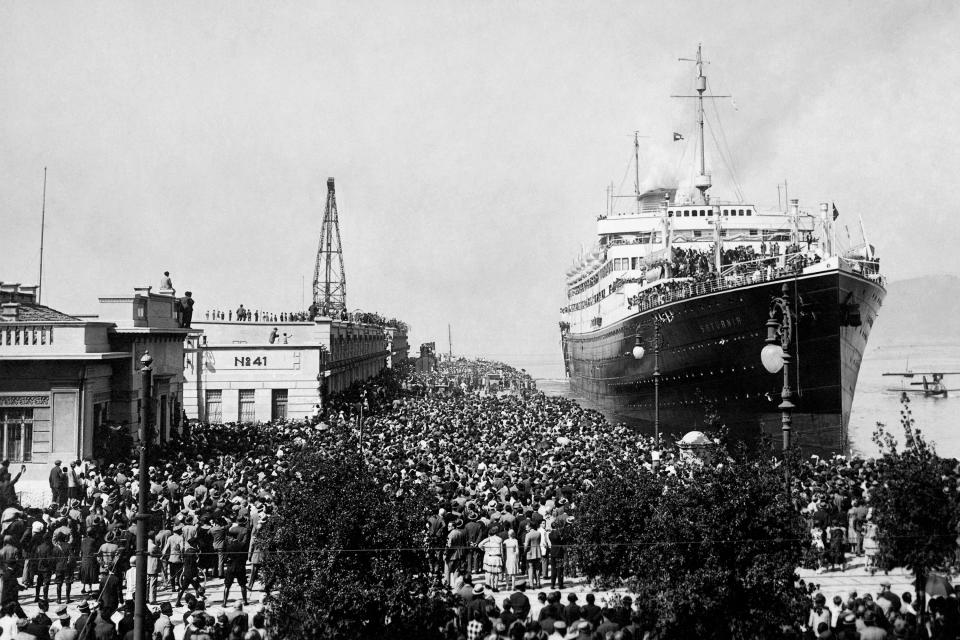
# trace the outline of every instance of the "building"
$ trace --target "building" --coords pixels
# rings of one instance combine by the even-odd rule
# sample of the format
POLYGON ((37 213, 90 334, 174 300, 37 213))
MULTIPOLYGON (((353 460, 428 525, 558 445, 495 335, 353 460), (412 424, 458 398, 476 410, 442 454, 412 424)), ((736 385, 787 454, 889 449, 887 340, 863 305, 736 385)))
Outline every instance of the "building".
POLYGON ((153 414, 159 440, 168 438, 181 413, 184 339, 191 330, 178 327, 174 295, 151 293, 151 287, 138 288, 130 295, 99 298, 99 314, 95 316, 70 315, 36 303, 36 287, 0 283, 0 437, 3 457, 15 464, 27 464, 27 471, 17 489, 37 485, 46 490, 48 469, 54 460, 66 462, 97 456, 94 440, 97 429, 108 424, 125 426, 132 434, 139 430, 141 390, 138 359, 148 350, 153 357, 153 414))
POLYGON ((187 418, 208 422, 247 422, 309 417, 327 394, 342 391, 354 382, 374 377, 385 369, 407 359, 408 347, 405 329, 318 317, 313 321, 288 321, 282 322, 211 320, 194 322, 193 326, 203 331, 202 337, 191 338, 186 350, 183 375, 185 380, 184 401, 187 418))
POLYGON ((436 370, 438 365, 438 360, 435 351, 435 342, 431 342, 421 344, 420 349, 420 355, 415 362, 415 371, 419 373, 429 373, 436 370))

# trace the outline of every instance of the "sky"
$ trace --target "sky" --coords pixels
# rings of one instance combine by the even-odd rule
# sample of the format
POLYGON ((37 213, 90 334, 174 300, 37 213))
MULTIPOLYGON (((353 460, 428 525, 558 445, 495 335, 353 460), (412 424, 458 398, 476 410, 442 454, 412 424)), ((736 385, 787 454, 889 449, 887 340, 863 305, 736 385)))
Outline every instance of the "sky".
MULTIPOLYGON (((733 95, 708 114, 719 120, 738 184, 750 204, 777 205, 777 184, 786 181, 803 208, 833 201, 857 238, 860 216, 888 279, 960 272, 960 227, 951 187, 960 171, 958 104, 960 100, 960 3, 952 2, 542 2, 15 2, 1 0, 0 22, 0 282, 37 283, 43 172, 48 167, 43 302, 68 313, 95 313, 97 297, 153 285, 169 270, 177 290, 191 289, 198 308, 298 310, 310 294, 328 177, 335 177, 349 306, 404 319, 412 326, 411 345, 434 340, 445 351, 449 324, 455 354, 492 356, 543 375, 562 375, 558 327, 565 273, 582 246, 592 244, 607 185, 629 194, 633 131, 640 133, 641 181, 646 188, 681 179, 692 170, 693 102, 669 98, 693 88, 692 57, 702 42, 711 91, 733 95)), ((715 175, 714 197, 733 198, 729 172, 713 151, 708 133, 708 167, 715 175)))

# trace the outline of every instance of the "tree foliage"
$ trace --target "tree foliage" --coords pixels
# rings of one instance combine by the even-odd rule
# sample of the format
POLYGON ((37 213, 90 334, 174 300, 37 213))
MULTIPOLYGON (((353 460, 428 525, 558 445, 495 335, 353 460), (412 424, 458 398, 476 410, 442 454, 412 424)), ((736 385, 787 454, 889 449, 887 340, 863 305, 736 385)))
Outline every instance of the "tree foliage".
MULTIPOLYGON (((614 491, 601 482, 595 487, 604 491, 595 501, 607 501, 602 508, 586 510, 577 526, 587 536, 619 536, 618 529, 623 522, 622 538, 633 541, 629 551, 618 551, 589 562, 600 581, 625 578, 626 587, 651 614, 663 638, 743 638, 776 637, 782 625, 790 624, 802 616, 806 603, 805 592, 797 586, 796 570, 808 540, 803 524, 784 492, 783 468, 771 459, 751 459, 742 450, 717 465, 682 464, 675 476, 643 480, 636 486, 614 491)), ((624 475, 624 482, 635 483, 632 472, 624 475)))
POLYGON ((904 396, 901 420, 905 437, 905 446, 901 451, 894 437, 879 423, 873 439, 882 452, 877 462, 877 469, 881 482, 871 493, 872 517, 878 528, 877 539, 880 547, 878 559, 880 566, 885 569, 901 566, 913 571, 916 578, 922 581, 930 570, 942 567, 951 559, 956 545, 957 518, 956 497, 947 490, 943 477, 950 475, 955 462, 940 458, 915 426, 910 412, 909 397, 904 396))
POLYGON ((619 474, 602 476, 578 506, 578 516, 574 523, 573 539, 589 541, 579 549, 580 565, 586 577, 599 587, 618 586, 622 580, 630 577, 632 568, 637 562, 631 557, 637 550, 632 543, 642 537, 647 523, 663 489, 662 479, 638 466, 622 470, 619 474))
POLYGON ((277 514, 264 528, 265 578, 274 582, 275 593, 267 605, 268 622, 280 638, 438 638, 449 609, 449 591, 432 580, 424 548, 423 524, 430 501, 424 486, 398 494, 357 453, 344 449, 331 454, 304 449, 294 454, 291 464, 292 475, 279 491, 277 514))

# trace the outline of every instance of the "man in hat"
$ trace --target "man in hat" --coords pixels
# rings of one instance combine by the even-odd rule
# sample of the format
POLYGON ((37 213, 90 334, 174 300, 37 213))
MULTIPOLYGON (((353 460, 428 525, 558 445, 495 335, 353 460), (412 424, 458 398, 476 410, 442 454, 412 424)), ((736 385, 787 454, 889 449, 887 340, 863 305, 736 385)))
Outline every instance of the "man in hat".
POLYGON ((77 619, 74 623, 74 629, 81 633, 86 626, 91 613, 91 607, 89 601, 82 601, 78 606, 79 615, 77 619))
POLYGON ((181 318, 180 326, 183 328, 190 328, 191 324, 194 305, 194 302, 191 291, 186 291, 184 297, 179 300, 181 311, 180 320, 181 318))
POLYGON ((170 587, 171 591, 175 593, 179 591, 183 562, 184 539, 180 533, 181 528, 178 524, 173 529, 170 535, 167 537, 161 552, 162 557, 164 558, 168 567, 170 587))
POLYGON ((66 476, 61 466, 63 462, 57 458, 54 462, 49 475, 49 484, 52 496, 52 502, 56 504, 64 504, 65 500, 66 486, 66 476))
POLYGON ((55 638, 57 633, 62 629, 71 629, 70 621, 70 617, 68 612, 67 605, 59 606, 55 613, 57 617, 52 623, 49 630, 49 634, 51 638, 55 638))
POLYGON ((549 533, 551 573, 550 579, 552 588, 564 589, 564 567, 566 555, 566 540, 565 527, 562 522, 558 521, 553 523, 553 528, 549 533))
POLYGON ((554 630, 552 634, 548 636, 548 640, 563 640, 566 638, 567 624, 564 620, 556 620, 553 624, 553 628, 554 630))
POLYGON ((456 579, 456 575, 461 571, 464 556, 467 551, 468 539, 464 530, 462 520, 448 522, 448 531, 446 548, 445 569, 445 573, 448 583, 452 586, 456 579))
POLYGON ((23 573, 23 558, 22 553, 15 543, 14 537, 8 534, 3 536, 3 545, 0 549, 0 586, 0 602, 5 602, 17 599, 19 590, 18 577, 23 573))
POLYGON ((877 596, 877 601, 883 606, 885 612, 891 609, 897 612, 899 612, 901 608, 901 599, 891 589, 891 582, 887 579, 883 579, 880 583, 880 591, 877 596), (880 599, 887 601, 887 606, 884 606, 880 599))
POLYGON ((482 561, 481 563, 482 551, 476 546, 483 538, 484 529, 479 520, 479 515, 472 510, 467 513, 467 521, 464 527, 467 540, 470 548, 465 559, 465 570, 468 575, 472 575, 482 568, 482 561))
POLYGON ((247 585, 246 564, 249 550, 250 538, 247 519, 239 515, 235 517, 233 526, 228 530, 225 541, 225 546, 228 552, 226 572, 224 583, 223 606, 226 607, 230 589, 235 580, 238 584, 240 589, 243 604, 247 606, 247 585))

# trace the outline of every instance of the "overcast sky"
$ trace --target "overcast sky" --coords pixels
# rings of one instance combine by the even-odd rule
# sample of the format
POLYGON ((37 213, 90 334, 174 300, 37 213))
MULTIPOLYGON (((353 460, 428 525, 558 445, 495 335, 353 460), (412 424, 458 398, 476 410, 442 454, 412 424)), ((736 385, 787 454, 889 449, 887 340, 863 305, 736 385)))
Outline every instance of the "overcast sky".
MULTIPOLYGON (((0 281, 37 282, 43 166, 49 167, 43 302, 69 313, 93 312, 97 297, 157 283, 167 268, 178 290, 192 289, 200 313, 209 308, 299 309, 303 278, 308 302, 328 176, 336 177, 349 306, 403 318, 413 326, 412 345, 435 339, 445 349, 449 322, 456 353, 487 355, 560 376, 557 324, 565 271, 583 243, 590 245, 609 182, 630 192, 633 180, 622 181, 632 152, 632 131, 640 130, 642 179, 647 187, 690 173, 692 149, 671 141, 673 130, 694 139, 693 104, 668 97, 692 90, 693 66, 684 62, 702 41, 712 90, 735 96, 718 107, 736 174, 748 202, 775 206, 778 183, 786 179, 802 207, 833 200, 856 237, 860 213, 890 279, 960 270, 960 231, 954 184, 960 172, 957 108, 960 101, 960 2, 790 2, 394 2, 0 3, 0 281)), ((714 156, 715 197, 732 198, 727 170, 714 156)))

